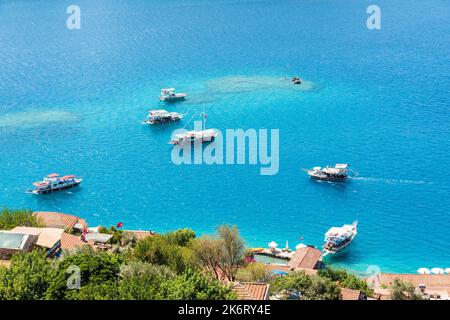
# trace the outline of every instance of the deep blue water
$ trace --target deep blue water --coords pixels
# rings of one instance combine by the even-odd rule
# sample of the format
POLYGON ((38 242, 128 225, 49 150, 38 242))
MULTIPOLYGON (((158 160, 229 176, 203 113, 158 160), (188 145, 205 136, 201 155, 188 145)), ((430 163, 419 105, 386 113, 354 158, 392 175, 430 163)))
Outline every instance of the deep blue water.
POLYGON ((283 246, 287 239, 293 247, 302 235, 307 243, 321 246, 324 232, 331 227, 359 220, 359 234, 346 255, 330 262, 364 272, 369 265, 378 265, 382 271, 413 272, 420 267, 450 267, 449 177, 450 173, 450 1, 376 1, 382 11, 382 30, 367 30, 366 23, 368 1, 249 1, 203 1, 199 0, 167 1, 76 1, 82 11, 81 30, 67 30, 66 7, 74 1, 2 1, 0 5, 0 206, 60 211, 81 215, 92 225, 112 225, 122 220, 124 227, 162 231, 188 226, 199 233, 209 233, 222 223, 237 224, 249 246, 264 246, 273 239, 283 246), (177 166, 171 163, 168 141, 172 130, 180 126, 190 128, 197 113, 208 112, 208 126, 223 130, 230 128, 280 129, 280 170, 276 176, 261 176, 257 165, 190 165, 177 166), (180 125, 152 128, 140 125, 148 110, 162 107, 158 100, 159 88, 173 86, 190 94, 189 99, 170 108, 188 114, 180 125), (48 196, 32 196, 23 192, 36 180, 51 172, 74 173, 86 178, 79 189, 48 196), (345 184, 318 183, 310 180, 301 169, 338 162, 350 163, 359 176, 345 184), (278 80, 298 73, 309 82, 302 91, 278 80))

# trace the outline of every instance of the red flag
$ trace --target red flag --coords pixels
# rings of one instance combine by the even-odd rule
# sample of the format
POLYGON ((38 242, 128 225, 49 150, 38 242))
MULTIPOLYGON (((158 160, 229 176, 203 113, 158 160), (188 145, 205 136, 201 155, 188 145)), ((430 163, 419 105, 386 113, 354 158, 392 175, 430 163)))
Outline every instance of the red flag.
POLYGON ((122 228, 123 226, 123 222, 120 222, 117 224, 117 228, 122 228))

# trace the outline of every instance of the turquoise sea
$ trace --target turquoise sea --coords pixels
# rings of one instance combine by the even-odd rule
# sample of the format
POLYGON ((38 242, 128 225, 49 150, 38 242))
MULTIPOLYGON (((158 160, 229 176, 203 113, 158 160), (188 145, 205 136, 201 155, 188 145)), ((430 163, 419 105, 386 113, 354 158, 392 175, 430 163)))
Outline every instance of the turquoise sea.
POLYGON ((81 10, 81 30, 68 30, 66 8, 74 2, 62 0, 32 1, 0 0, 0 206, 65 212, 80 215, 92 225, 114 225, 121 221, 126 229, 151 229, 160 232, 188 226, 200 233, 211 233, 220 223, 236 224, 250 246, 265 246, 273 240, 284 246, 287 239, 293 248, 303 235, 305 243, 321 246, 324 232, 330 227, 359 220, 359 233, 347 254, 328 263, 364 273, 370 265, 378 265, 383 272, 414 272, 420 267, 450 267, 450 157, 450 2, 441 0, 420 1, 386 0, 375 1, 381 9, 381 30, 369 30, 366 25, 368 1, 346 0, 245 0, 75 1, 81 10), (178 127, 190 128, 200 112, 208 113, 208 126, 223 130, 230 128, 280 129, 280 167, 277 176, 261 176, 257 165, 173 165, 170 156, 172 148, 167 143, 172 131, 178 127), (172 87, 189 94, 189 100, 167 108, 187 114, 180 124, 161 127, 148 127, 141 124, 149 109, 163 108, 158 99, 160 87, 172 87), (33 196, 24 192, 35 181, 52 172, 77 174, 85 179, 80 188, 47 196, 33 196), (318 183, 309 179, 301 169, 341 162, 349 163, 359 176, 344 184, 318 183), (298 74, 308 82, 299 88, 279 79, 298 74))

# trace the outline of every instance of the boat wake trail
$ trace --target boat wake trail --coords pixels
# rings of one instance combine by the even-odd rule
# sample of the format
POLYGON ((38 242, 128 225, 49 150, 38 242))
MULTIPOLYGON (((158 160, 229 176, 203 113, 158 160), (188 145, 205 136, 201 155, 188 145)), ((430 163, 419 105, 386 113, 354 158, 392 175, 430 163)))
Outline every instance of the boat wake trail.
POLYGON ((416 180, 398 179, 381 178, 363 177, 349 177, 349 179, 354 180, 361 181, 376 182, 380 182, 392 184, 429 184, 432 182, 428 182, 420 180, 416 180))

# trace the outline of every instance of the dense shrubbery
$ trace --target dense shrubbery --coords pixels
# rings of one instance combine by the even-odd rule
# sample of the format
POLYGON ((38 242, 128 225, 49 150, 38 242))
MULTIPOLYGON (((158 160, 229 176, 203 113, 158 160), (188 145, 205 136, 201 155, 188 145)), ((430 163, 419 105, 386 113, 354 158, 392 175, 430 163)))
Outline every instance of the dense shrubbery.
POLYGON ((239 269, 236 275, 236 280, 243 282, 267 282, 271 279, 271 275, 267 267, 263 263, 251 262, 244 267, 239 269))
POLYGON ((333 281, 338 282, 340 286, 346 288, 359 290, 366 294, 366 296, 370 296, 373 294, 373 290, 369 288, 366 282, 362 279, 357 277, 357 276, 342 269, 341 270, 337 270, 329 268, 319 270, 318 275, 324 278, 327 278, 333 281))
MULTIPOLYGON (((95 251, 87 246, 56 259, 46 259, 46 252, 38 250, 14 255, 9 268, 0 267, 0 299, 19 300, 53 299, 57 300, 146 299, 232 299, 237 298, 229 287, 221 283, 220 280, 251 282, 270 282, 272 293, 277 295, 280 299, 311 299, 336 300, 340 298, 340 287, 362 290, 367 296, 372 294, 365 281, 343 270, 324 269, 319 271, 317 275, 308 275, 303 272, 294 272, 282 277, 273 277, 264 264, 254 262, 251 252, 245 251, 244 243, 236 227, 222 226, 217 229, 217 235, 197 237, 191 229, 185 229, 145 238, 139 241, 132 235, 114 228, 102 228, 101 232, 113 234, 112 243, 119 249, 106 252, 95 251)), ((3 210, 0 216, 0 229, 11 229, 18 225, 39 226, 39 224, 29 211, 15 211, 3 210)), ((414 288, 400 282, 395 282, 391 289, 391 296, 395 299, 417 299, 414 288)))
POLYGON ((16 210, 2 209, 0 212, 0 230, 10 230, 18 226, 37 227, 42 226, 33 214, 32 216, 32 211, 28 210, 16 210))
POLYGON ((15 255, 12 259, 10 268, 0 267, 0 300, 34 300, 43 298, 51 283, 53 272, 53 265, 52 261, 46 258, 46 253, 40 250, 36 250, 28 253, 15 255))
POLYGON ((421 294, 417 293, 415 288, 414 285, 407 283, 404 282, 399 279, 395 279, 392 284, 389 288, 390 294, 390 298, 393 300, 422 300, 424 299, 421 294))
POLYGON ((282 299, 318 300, 340 300, 340 289, 336 283, 326 278, 323 278, 318 275, 307 275, 303 272, 293 272, 288 275, 282 277, 278 277, 271 281, 271 289, 272 293, 276 294, 282 299))
POLYGON ((137 242, 135 246, 124 252, 111 253, 95 251, 88 246, 68 254, 64 254, 60 259, 47 259, 45 252, 37 250, 27 253, 17 254, 12 258, 10 268, 0 267, 0 299, 40 299, 73 300, 130 299, 234 299, 235 295, 231 290, 216 279, 199 264, 195 260, 194 250, 195 234, 192 230, 186 229, 165 234, 149 237, 137 242))

